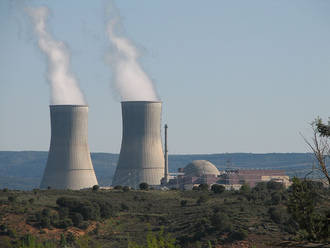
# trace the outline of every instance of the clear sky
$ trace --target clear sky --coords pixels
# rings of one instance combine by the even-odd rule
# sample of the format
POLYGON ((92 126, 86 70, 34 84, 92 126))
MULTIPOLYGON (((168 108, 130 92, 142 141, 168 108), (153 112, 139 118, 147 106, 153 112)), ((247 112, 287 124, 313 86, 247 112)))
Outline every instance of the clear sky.
MULTIPOLYGON (((190 0, 121 0, 116 2, 126 34, 140 50, 143 55, 141 63, 154 82, 163 104, 162 122, 169 125, 169 153, 280 152, 308 152, 299 132, 308 135, 309 124, 317 115, 327 119, 330 113, 330 1, 324 0, 307 1, 303 0, 242 0, 230 1, 210 0, 206 1, 190 0)), ((111 87, 112 74, 109 66, 105 61, 110 46, 105 33, 107 1, 73 0, 42 0, 38 1, 0 0, 0 150, 48 150, 50 139, 49 102, 49 87, 46 77, 47 70, 46 59, 38 47, 32 24, 23 8, 30 6, 46 6, 50 8, 49 29, 55 39, 64 41, 71 51, 71 67, 76 76, 89 104, 89 144, 92 152, 106 152, 119 153, 121 141, 121 113, 118 95, 111 87)))

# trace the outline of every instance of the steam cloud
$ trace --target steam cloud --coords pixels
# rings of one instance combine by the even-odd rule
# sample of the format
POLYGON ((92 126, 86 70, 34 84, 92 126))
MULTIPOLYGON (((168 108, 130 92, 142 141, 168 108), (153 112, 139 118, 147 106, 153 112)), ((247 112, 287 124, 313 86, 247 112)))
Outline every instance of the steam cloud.
POLYGON ((48 7, 41 7, 37 8, 28 8, 27 11, 33 21, 36 34, 38 35, 38 44, 40 49, 47 55, 48 61, 48 78, 50 82, 51 90, 51 104, 56 105, 65 104, 78 105, 82 105, 86 104, 83 93, 80 90, 76 79, 69 69, 70 63, 70 54, 63 42, 54 40, 47 30, 46 26, 46 22, 49 12, 48 7))
POLYGON ((118 19, 111 19, 108 23, 107 27, 107 31, 108 37, 110 41, 113 46, 113 51, 108 55, 111 57, 113 73, 114 73, 114 80, 115 86, 118 90, 121 96, 121 101, 158 101, 158 98, 151 80, 141 66, 138 60, 140 55, 137 49, 129 39, 123 36, 120 36, 115 33, 115 29, 118 27, 117 22, 118 24, 118 19))

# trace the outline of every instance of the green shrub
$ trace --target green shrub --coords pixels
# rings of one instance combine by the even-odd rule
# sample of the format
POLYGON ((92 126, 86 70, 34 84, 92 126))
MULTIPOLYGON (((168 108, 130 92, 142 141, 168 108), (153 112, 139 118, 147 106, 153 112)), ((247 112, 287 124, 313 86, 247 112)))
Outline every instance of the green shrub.
POLYGON ((48 217, 50 217, 51 213, 50 209, 48 208, 46 208, 42 210, 42 215, 48 217))
POLYGON ((129 206, 124 203, 121 203, 121 210, 125 211, 129 210, 129 206))
POLYGON ((146 246, 144 245, 140 245, 134 242, 131 242, 131 240, 128 244, 128 248, 179 248, 181 247, 175 243, 177 243, 174 237, 173 239, 170 234, 165 234, 163 230, 163 228, 160 232, 155 234, 151 232, 148 233, 146 239, 146 246))
POLYGON ((92 188, 93 191, 98 191, 100 187, 99 185, 94 185, 92 188))
POLYGON ((61 228, 65 228, 73 226, 73 223, 71 219, 69 218, 64 218, 66 219, 59 220, 59 221, 56 225, 56 227, 61 228))
POLYGON ((244 183, 241 187, 239 192, 244 195, 246 195, 250 193, 251 189, 249 185, 244 183))
POLYGON ((282 197, 280 193, 276 192, 275 192, 271 194, 271 201, 272 205, 278 205, 281 201, 282 197))
POLYGON ((271 180, 272 181, 268 181, 267 184, 267 189, 270 190, 279 191, 284 189, 284 187, 282 183, 273 181, 271 180))
POLYGON ((219 213, 214 214, 211 219, 212 226, 213 226, 215 230, 221 233, 227 232, 231 232, 232 230, 232 225, 230 220, 228 216, 228 215, 225 214, 221 212, 217 212, 219 213))
POLYGON ((148 190, 149 189, 149 185, 147 183, 143 182, 139 184, 140 191, 141 190, 148 190))
POLYGON ((247 231, 243 230, 237 230, 239 231, 234 231, 229 234, 228 236, 228 240, 233 241, 243 240, 247 238, 248 234, 247 231))
POLYGON ((194 191, 198 191, 199 189, 199 187, 197 186, 193 186, 192 190, 194 191))
POLYGON ((121 185, 117 185, 113 188, 116 190, 122 190, 123 187, 121 185))
POLYGON ((83 217, 80 213, 73 213, 71 217, 72 222, 74 226, 79 227, 80 227, 81 223, 82 223, 84 218, 83 217))
POLYGON ((208 191, 209 189, 209 185, 204 183, 203 183, 199 185, 198 188, 199 190, 204 191, 208 191))
POLYGON ((180 205, 182 206, 180 207, 185 207, 187 204, 187 200, 181 200, 180 205))
POLYGON ((124 186, 123 189, 124 192, 128 192, 130 189, 130 187, 128 186, 124 186))
POLYGON ((269 214, 271 219, 276 223, 279 224, 283 222, 283 216, 280 210, 280 209, 274 207, 270 207, 268 211, 269 214))
POLYGON ((211 187, 211 191, 216 194, 220 194, 224 192, 225 191, 225 187, 222 185, 217 184, 213 184, 211 187))
POLYGON ((196 203, 199 205, 200 205, 207 202, 209 199, 210 198, 206 195, 203 195, 199 197, 196 203))
POLYGON ((319 202, 321 197, 318 197, 318 188, 312 182, 305 180, 301 180, 297 178, 293 178, 293 183, 289 190, 289 199, 287 207, 288 211, 293 219, 299 224, 300 232, 302 234, 306 234, 303 238, 310 240, 321 240, 329 234, 329 221, 330 213, 324 213, 316 211, 316 207, 319 202))
POLYGON ((69 216, 69 208, 67 207, 60 207, 58 211, 59 215, 59 218, 62 219, 63 219, 69 216))
POLYGON ((40 226, 43 228, 49 228, 51 226, 51 222, 49 217, 47 216, 42 216, 40 222, 40 226))
POLYGON ((9 197, 8 195, 8 200, 11 204, 12 203, 16 202, 17 198, 18 197, 14 195, 10 195, 9 197))

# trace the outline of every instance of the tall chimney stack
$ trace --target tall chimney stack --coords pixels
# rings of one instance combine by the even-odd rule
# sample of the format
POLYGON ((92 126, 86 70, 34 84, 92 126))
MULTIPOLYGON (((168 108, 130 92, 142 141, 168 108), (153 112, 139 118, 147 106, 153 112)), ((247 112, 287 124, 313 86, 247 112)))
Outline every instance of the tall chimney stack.
POLYGON ((166 123, 165 125, 165 152, 164 158, 165 162, 165 173, 164 171, 165 177, 164 177, 165 179, 165 183, 168 183, 168 142, 167 144, 168 138, 168 126, 166 123))
POLYGON ((122 109, 122 115, 123 129, 121 149, 117 166, 113 180, 113 185, 126 185, 134 188, 138 188, 140 183, 145 182, 151 185, 160 185, 161 180, 164 176, 164 156, 161 139, 161 113, 162 103, 154 101, 125 101, 121 103, 122 109))
POLYGON ((47 163, 40 186, 40 188, 45 188, 49 187, 57 189, 68 189, 77 190, 91 187, 98 184, 93 167, 88 146, 88 106, 84 105, 51 105, 50 108, 51 130, 51 141, 49 150, 47 163))

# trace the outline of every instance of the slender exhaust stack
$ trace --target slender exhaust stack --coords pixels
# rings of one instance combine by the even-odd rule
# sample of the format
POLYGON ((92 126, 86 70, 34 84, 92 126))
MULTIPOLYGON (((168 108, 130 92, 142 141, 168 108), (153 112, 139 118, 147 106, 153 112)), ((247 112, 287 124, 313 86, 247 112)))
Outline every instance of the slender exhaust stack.
POLYGON ((155 101, 125 101, 121 103, 122 109, 123 132, 121 149, 117 167, 113 180, 113 185, 126 185, 134 188, 138 188, 140 183, 145 182, 151 185, 160 185, 160 181, 164 176, 164 155, 162 147, 160 128, 161 130, 161 113, 162 103, 155 101))
POLYGON ((45 169, 41 183, 40 188, 45 188, 49 187, 57 189, 68 189, 77 190, 91 187, 98 184, 93 167, 88 146, 88 105, 50 105, 51 131, 51 141, 46 168, 45 169))
POLYGON ((168 129, 168 125, 166 123, 164 127, 165 129, 165 154, 164 158, 165 162, 165 173, 164 171, 165 177, 164 176, 165 183, 168 183, 168 146, 167 142, 168 138, 168 132, 167 134, 168 129))

